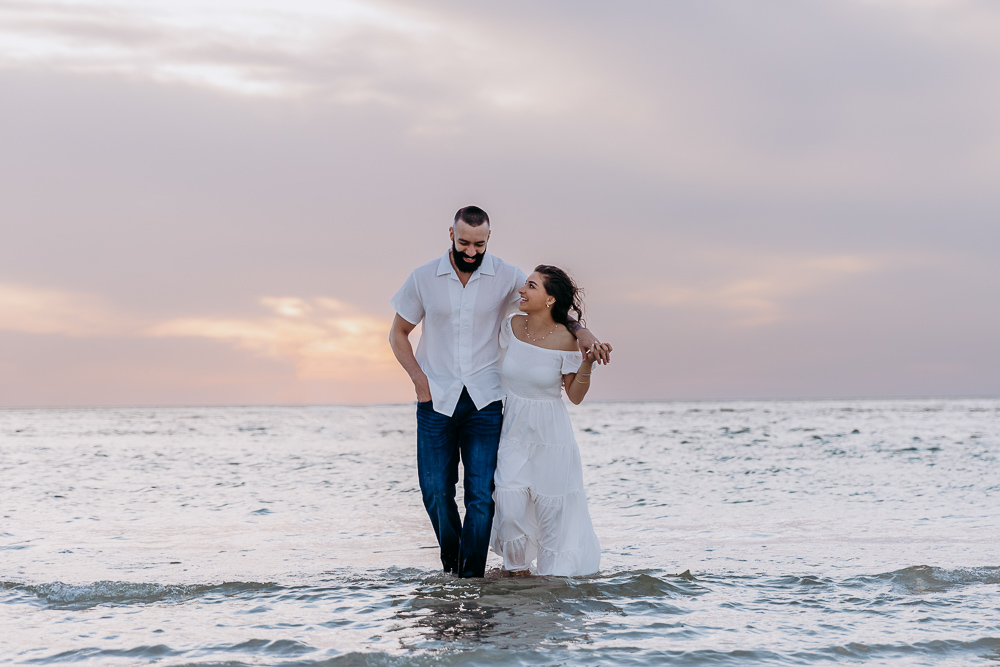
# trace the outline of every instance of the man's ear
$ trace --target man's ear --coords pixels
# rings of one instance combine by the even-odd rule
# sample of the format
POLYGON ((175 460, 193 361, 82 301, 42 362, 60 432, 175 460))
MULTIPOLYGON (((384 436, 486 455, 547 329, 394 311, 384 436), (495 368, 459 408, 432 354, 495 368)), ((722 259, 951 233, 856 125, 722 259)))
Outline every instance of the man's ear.
POLYGON ((454 243, 454 226, 450 226, 452 227, 449 227, 449 236, 452 243, 453 245, 454 243))

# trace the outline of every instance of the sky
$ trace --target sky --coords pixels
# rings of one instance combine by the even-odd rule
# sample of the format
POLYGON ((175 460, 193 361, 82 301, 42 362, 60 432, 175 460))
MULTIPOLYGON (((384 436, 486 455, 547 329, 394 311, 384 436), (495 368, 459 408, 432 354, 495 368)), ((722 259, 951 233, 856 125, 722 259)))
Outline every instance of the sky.
POLYGON ((540 263, 563 266, 585 289, 589 329, 615 347, 612 365, 596 371, 590 397, 603 400, 1000 396, 1000 14, 1000 4, 974 0, 715 0, 485 3, 375 0, 0 0, 0 406, 380 403, 413 401, 413 387, 388 350, 389 300, 413 268, 445 253, 453 212, 472 203, 487 209, 493 224, 488 251, 527 270, 540 263))

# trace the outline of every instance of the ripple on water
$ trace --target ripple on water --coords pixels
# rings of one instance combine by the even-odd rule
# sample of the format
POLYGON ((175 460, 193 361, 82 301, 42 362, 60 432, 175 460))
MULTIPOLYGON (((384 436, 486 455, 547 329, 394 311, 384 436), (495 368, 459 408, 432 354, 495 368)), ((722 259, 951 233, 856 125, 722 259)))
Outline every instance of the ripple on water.
POLYGON ((161 602, 173 602, 196 599, 206 602, 227 599, 239 596, 254 598, 272 594, 283 589, 275 584, 247 582, 231 582, 209 585, 165 585, 153 583, 139 583, 123 581, 98 581, 88 584, 70 584, 59 582, 36 584, 21 584, 14 582, 0 582, 0 589, 30 594, 34 599, 54 608, 83 609, 100 605, 131 605, 161 602))

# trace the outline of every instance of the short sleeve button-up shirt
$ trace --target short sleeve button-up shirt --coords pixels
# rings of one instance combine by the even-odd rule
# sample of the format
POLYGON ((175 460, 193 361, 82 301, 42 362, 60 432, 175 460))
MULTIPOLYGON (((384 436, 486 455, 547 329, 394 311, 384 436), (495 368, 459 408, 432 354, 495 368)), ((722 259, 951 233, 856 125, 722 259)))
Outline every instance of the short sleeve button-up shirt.
POLYGON ((499 333, 501 325, 507 315, 517 309, 519 298, 518 292, 528 277, 518 268, 486 252, 480 267, 471 275, 464 288, 451 262, 450 253, 415 269, 391 301, 393 308, 403 319, 412 324, 424 323, 415 356, 421 368, 427 375, 435 411, 449 416, 453 414, 464 386, 478 409, 504 397, 500 379, 501 351, 499 345, 499 333))

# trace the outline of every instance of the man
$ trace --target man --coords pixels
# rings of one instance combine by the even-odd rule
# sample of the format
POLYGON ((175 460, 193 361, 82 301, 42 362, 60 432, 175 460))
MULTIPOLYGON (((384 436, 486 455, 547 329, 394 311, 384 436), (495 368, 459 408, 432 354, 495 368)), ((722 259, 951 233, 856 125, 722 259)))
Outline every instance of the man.
MULTIPOLYGON (((440 546, 443 569, 463 577, 484 577, 494 507, 493 484, 501 426, 503 393, 500 381, 501 356, 498 339, 500 325, 508 314, 518 309, 518 290, 528 278, 521 270, 485 252, 491 231, 488 215, 480 208, 470 205, 459 210, 449 231, 452 247, 446 255, 415 269, 391 302, 396 313, 390 333, 390 343, 397 359, 413 381, 417 402, 417 467, 422 497, 440 546), (460 519, 455 499, 459 459, 464 464, 465 522, 460 519), (408 335, 423 320, 423 332, 415 355, 408 335)), ((599 342, 587 329, 577 326, 575 333, 583 351, 599 342)), ((607 355, 602 351, 600 362, 607 363, 607 355)))

